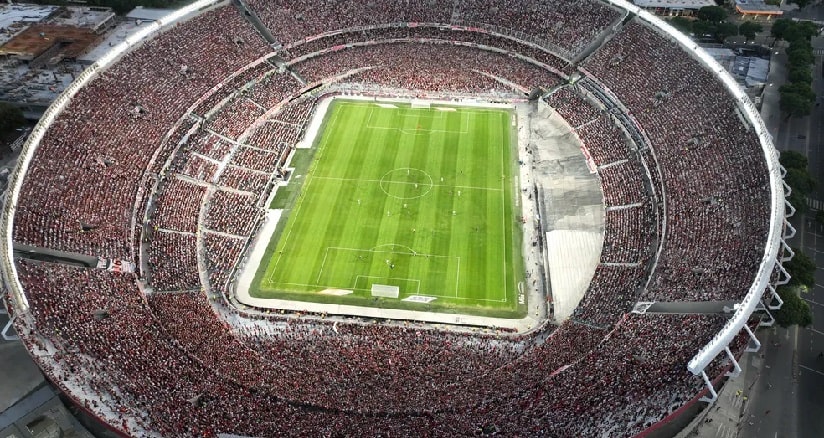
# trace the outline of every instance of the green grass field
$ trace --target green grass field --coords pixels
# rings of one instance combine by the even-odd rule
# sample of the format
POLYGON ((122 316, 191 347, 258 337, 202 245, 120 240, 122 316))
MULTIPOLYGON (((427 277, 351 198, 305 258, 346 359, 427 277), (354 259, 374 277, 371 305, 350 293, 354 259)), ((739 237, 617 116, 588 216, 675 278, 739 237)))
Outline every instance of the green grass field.
POLYGON ((523 274, 521 231, 516 217, 517 169, 515 162, 515 126, 513 113, 507 110, 438 106, 427 108, 335 100, 329 108, 317 142, 311 150, 298 150, 293 160, 296 169, 288 187, 280 187, 271 208, 284 208, 284 215, 270 241, 249 293, 256 298, 273 298, 502 317, 522 317, 526 311, 525 298, 518 296, 523 274), (372 284, 398 286, 399 298, 372 298, 372 284), (411 296, 429 297, 430 303, 403 301, 411 296))

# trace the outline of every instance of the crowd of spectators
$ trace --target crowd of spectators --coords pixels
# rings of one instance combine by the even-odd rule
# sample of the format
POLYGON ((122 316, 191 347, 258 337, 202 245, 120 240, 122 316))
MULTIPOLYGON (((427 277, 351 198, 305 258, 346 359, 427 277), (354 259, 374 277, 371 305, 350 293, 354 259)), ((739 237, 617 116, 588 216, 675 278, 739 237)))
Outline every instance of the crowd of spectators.
POLYGON ((246 88, 252 81, 263 76, 268 72, 274 70, 276 67, 268 62, 261 62, 240 70, 234 73, 216 86, 205 98, 201 98, 197 106, 193 109, 193 113, 202 117, 221 108, 220 103, 227 100, 239 90, 246 88))
POLYGON ((427 0, 360 2, 350 0, 338 2, 329 7, 322 7, 317 0, 286 1, 248 0, 247 3, 280 43, 287 45, 334 30, 394 23, 419 23, 469 25, 477 27, 494 27, 502 33, 524 35, 528 38, 558 47, 568 55, 580 51, 596 36, 622 15, 617 10, 595 0, 562 0, 537 4, 507 0, 427 0))
POLYGON ((549 105, 563 118, 567 121, 572 128, 576 129, 593 121, 601 116, 603 112, 577 93, 572 86, 565 86, 558 89, 546 97, 545 101, 549 105))
POLYGON ((264 114, 264 109, 241 94, 234 98, 212 117, 209 121, 208 127, 212 130, 230 139, 235 140, 255 121, 264 114))
POLYGON ((192 233, 197 230, 197 218, 207 189, 203 186, 197 185, 175 178, 169 178, 155 202, 154 219, 151 223, 154 227, 192 233))
POLYGON ((507 90, 506 86, 482 74, 483 73, 506 79, 527 89, 535 87, 550 87, 560 82, 560 78, 550 71, 537 65, 501 53, 482 50, 473 47, 440 42, 408 42, 379 43, 325 52, 297 63, 292 66, 311 82, 367 66, 374 68, 360 73, 359 78, 364 82, 397 88, 409 88, 432 91, 485 92, 492 90, 507 90))
POLYGON ((583 298, 573 313, 573 319, 593 324, 602 327, 608 327, 616 321, 619 316, 631 310, 633 305, 637 302, 640 290, 646 279, 646 267, 642 265, 610 265, 602 263, 596 267, 595 273, 583 298))
POLYGON ((643 174, 637 162, 627 162, 619 163, 598 169, 598 174, 600 178, 604 195, 604 200, 607 207, 628 205, 641 203, 649 197, 644 186, 643 174))
POLYGON ((288 97, 298 92, 302 85, 290 74, 286 73, 280 74, 274 73, 266 76, 254 84, 248 93, 248 98, 264 109, 268 109, 274 107, 288 97))
MULTIPOLYGON (((59 354, 35 356, 61 386, 114 426, 139 436, 150 430, 165 436, 215 436, 218 432, 257 436, 285 434, 343 433, 408 434, 426 430, 435 435, 494 433, 517 435, 589 436, 608 430, 614 436, 634 436, 697 395, 703 383, 684 369, 683 363, 722 326, 724 317, 713 315, 624 315, 613 329, 605 330, 570 321, 544 336, 516 337, 445 332, 416 326, 267 317, 267 321, 251 320, 233 328, 223 322, 201 292, 139 294, 134 276, 93 269, 19 261, 20 278, 29 293, 31 330, 20 330, 32 350, 59 346, 59 354), (82 391, 72 384, 77 374, 85 377, 82 391)), ((717 359, 712 371, 721 373, 726 361, 717 359)), ((741 342, 732 347, 740 353, 741 342)))
POLYGON ((217 190, 209 201, 205 224, 208 229, 245 237, 250 235, 255 224, 262 214, 261 210, 256 207, 257 199, 256 195, 217 190))
POLYGON ((651 255, 654 234, 655 220, 650 202, 644 202, 641 206, 616 209, 608 209, 605 214, 605 228, 601 258, 602 263, 646 263, 651 255))
POLYGON ((233 165, 228 165, 223 171, 220 177, 219 186, 227 187, 246 192, 257 194, 261 194, 271 178, 271 174, 258 171, 255 171, 233 165))
POLYGON ((309 55, 330 48, 341 47, 347 44, 362 43, 373 41, 406 40, 426 39, 473 44, 496 48, 525 56, 547 65, 559 71, 569 64, 546 49, 509 37, 496 35, 479 28, 472 28, 448 26, 431 26, 416 24, 408 26, 377 27, 365 30, 361 29, 320 36, 305 42, 301 41, 280 52, 280 55, 287 59, 294 59, 309 55))
POLYGON ((226 290, 226 284, 229 279, 232 270, 238 262, 245 243, 247 239, 242 237, 231 237, 221 234, 212 233, 207 230, 204 233, 204 257, 209 278, 211 288, 216 291, 221 292, 226 290))
POLYGON ((274 173, 279 167, 280 158, 283 151, 278 151, 272 152, 265 150, 247 146, 242 146, 236 152, 232 159, 233 163, 240 167, 263 172, 270 174, 274 173))
POLYGON ((173 290, 191 290, 200 288, 200 281, 198 272, 196 236, 190 233, 172 232, 156 230, 151 233, 148 248, 148 264, 150 271, 150 283, 158 290, 164 291, 173 290))
POLYGON ((20 243, 110 258, 132 260, 131 220, 138 189, 147 166, 168 131, 195 100, 235 70, 261 56, 269 50, 265 42, 231 5, 208 11, 143 44, 139 50, 132 51, 77 93, 45 134, 29 167, 20 195, 25 201, 18 205, 14 222, 14 240, 20 243))
POLYGON ((308 121, 317 103, 317 99, 310 97, 297 101, 290 102, 288 106, 273 116, 273 119, 299 126, 305 125, 308 121))
MULTIPOLYGON (((147 249, 151 283, 156 291, 187 291, 141 294, 134 274, 20 260, 16 265, 31 311, 16 321, 28 348, 54 353, 35 356, 47 374, 84 406, 126 434, 211 437, 221 432, 253 436, 298 435, 412 435, 422 431, 441 436, 488 434, 539 436, 635 435, 695 397, 704 383, 686 371, 685 364, 726 322, 718 315, 627 315, 638 298, 662 300, 707 300, 740 298, 751 283, 766 237, 769 191, 756 137, 743 126, 728 97, 714 78, 663 37, 633 21, 584 63, 634 114, 650 139, 662 172, 657 183, 667 191, 667 225, 664 252, 645 291, 653 209, 637 161, 622 162, 627 144, 617 127, 590 105, 567 113, 598 163, 608 206, 641 205, 608 210, 604 254, 587 293, 569 322, 525 336, 477 335, 436 330, 408 323, 380 324, 375 321, 333 321, 274 316, 259 321, 234 312, 235 324, 226 323, 200 290, 195 234, 201 202, 206 202, 203 256, 211 285, 223 289, 262 213, 257 204, 289 147, 299 140, 316 102, 312 99, 291 102, 248 137, 255 149, 233 144, 201 130, 179 151, 161 185, 147 249), (180 179, 180 175, 220 186, 204 201, 205 188, 180 179), (592 133, 605 123, 618 131, 602 135, 592 133)), ((145 171, 164 161, 190 123, 175 126, 182 113, 237 68, 263 56, 269 48, 235 10, 227 7, 213 9, 143 45, 80 92, 47 133, 26 176, 15 218, 15 242, 124 259, 134 250, 128 235, 138 187, 148 188, 145 171), (168 153, 149 164, 159 147, 168 153)), ((321 9, 312 1, 248 1, 279 38, 292 41, 330 29, 395 21, 490 22, 545 38, 569 50, 577 50, 618 16, 611 8, 591 0, 568 0, 537 5, 499 0, 458 0, 438 9, 439 0, 413 0, 399 3, 345 2, 321 9)), ((502 86, 479 71, 527 86, 556 84, 560 78, 541 67, 500 54, 448 44, 398 43, 331 51, 294 65, 302 76, 318 80, 364 66, 374 66, 358 79, 392 87, 460 91, 488 91, 502 86)), ((202 102, 199 110, 212 115, 211 128, 235 139, 249 127, 248 113, 263 114, 259 105, 281 102, 295 83, 288 74, 273 74, 258 81, 268 65, 237 75, 232 83, 251 85, 249 95, 236 95, 225 107, 216 106, 234 92, 228 86, 202 102)), ((569 108, 576 97, 560 91, 558 108, 569 108)), ((710 367, 715 378, 727 363, 722 357, 710 367)))
POLYGON ((594 163, 599 166, 630 158, 627 147, 627 139, 621 130, 612 119, 611 116, 604 115, 576 129, 577 134, 593 159, 594 163))
MULTIPOLYGON (((245 143, 257 148, 273 152, 274 153, 280 155, 290 146, 296 143, 301 135, 301 130, 300 126, 270 120, 260 125, 246 138, 245 143)), ((292 108, 291 104, 288 108, 292 108)))
POLYGON ((643 298, 649 300, 677 301, 738 300, 746 294, 760 262, 769 226, 770 194, 766 164, 754 130, 744 125, 734 101, 709 71, 679 50, 675 42, 634 20, 583 63, 584 67, 615 94, 636 118, 650 140, 661 174, 666 200, 666 229, 661 257, 643 298))

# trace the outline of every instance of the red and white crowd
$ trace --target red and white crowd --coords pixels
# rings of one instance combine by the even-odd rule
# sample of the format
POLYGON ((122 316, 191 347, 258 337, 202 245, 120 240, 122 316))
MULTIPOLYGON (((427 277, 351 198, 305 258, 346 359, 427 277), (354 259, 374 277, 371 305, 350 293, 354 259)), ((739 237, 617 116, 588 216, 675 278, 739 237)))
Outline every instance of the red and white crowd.
MULTIPOLYGON (((205 12, 137 48, 78 93, 41 141, 25 180, 14 220, 14 241, 40 247, 135 261, 140 253, 131 236, 134 217, 142 218, 149 192, 156 189, 146 237, 148 276, 21 260, 16 265, 31 311, 17 319, 18 330, 47 375, 88 409, 131 435, 206 436, 229 433, 252 436, 313 435, 457 436, 495 434, 510 436, 633 436, 697 396, 704 383, 686 371, 685 364, 726 322, 720 315, 639 315, 627 313, 639 299, 669 301, 740 299, 751 284, 767 238, 769 195, 766 167, 755 135, 742 124, 728 95, 713 77, 662 36, 634 21, 627 24, 582 65, 617 97, 641 126, 655 152, 640 151, 658 170, 647 183, 666 196, 666 217, 653 208, 660 201, 648 191, 637 155, 613 120, 567 87, 550 96, 550 103, 570 122, 598 165, 607 207, 606 219, 604 252, 588 291, 569 322, 525 335, 457 333, 409 323, 327 319, 320 315, 248 315, 209 300, 201 290, 196 233, 201 233, 210 290, 223 293, 262 212, 258 207, 290 149, 301 138, 316 100, 285 101, 303 85, 289 73, 273 73, 271 64, 250 69, 213 91, 223 79, 271 50, 232 5, 205 12), (236 142, 269 107, 283 102, 281 110, 249 133, 247 146, 236 142), (648 272, 655 235, 664 243, 662 255, 648 272), (206 118, 198 129, 185 112, 206 95, 194 112, 206 118), (149 280, 156 293, 142 295, 137 280, 149 280)), ((569 51, 578 51, 621 15, 593 0, 567 0, 537 4, 504 0, 431 0, 344 2, 246 0, 280 42, 294 42, 330 29, 398 22, 485 23, 519 31, 569 51)), ((318 54, 291 66, 309 83, 367 66, 354 80, 390 87, 445 91, 480 92, 506 88, 491 75, 526 87, 559 85, 561 77, 515 57, 466 46, 418 42, 372 44, 318 54)), ((726 363, 718 359, 707 371, 711 377, 720 376, 726 363)), ((426 30, 442 40, 454 31, 426 30)), ((731 346, 739 354, 743 342, 731 346)))

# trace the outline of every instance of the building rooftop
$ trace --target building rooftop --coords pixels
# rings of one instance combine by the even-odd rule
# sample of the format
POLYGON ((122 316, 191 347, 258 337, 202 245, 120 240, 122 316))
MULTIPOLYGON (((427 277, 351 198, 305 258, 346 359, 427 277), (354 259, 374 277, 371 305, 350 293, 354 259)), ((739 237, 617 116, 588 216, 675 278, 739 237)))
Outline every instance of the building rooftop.
POLYGON ((156 21, 173 12, 173 9, 165 9, 149 8, 138 6, 127 14, 126 18, 134 20, 139 20, 156 21))
POLYGON ((90 64, 95 62, 107 53, 111 49, 124 41, 131 35, 137 32, 147 25, 148 22, 142 23, 140 19, 135 21, 122 21, 111 31, 107 33, 101 41, 93 48, 83 55, 77 58, 78 61, 85 64, 90 64))
POLYGON ((684 9, 694 9, 696 10, 706 6, 714 6, 717 4, 712 0, 633 0, 633 3, 638 6, 644 8, 659 8, 683 10, 684 9))
POLYGON ((23 4, 0 4, 0 45, 5 43, 32 24, 41 22, 57 10, 58 6, 47 6, 23 4))
POLYGON ((86 28, 96 30, 109 21, 114 19, 115 14, 111 8, 97 7, 87 7, 72 6, 61 8, 60 11, 48 20, 50 24, 86 28))
POLYGON ((781 7, 766 4, 763 0, 735 0, 736 8, 739 12, 758 13, 774 15, 783 15, 783 11, 779 8, 781 7))
POLYGON ((15 55, 25 59, 31 59, 39 56, 57 44, 61 45, 55 56, 59 54, 65 57, 74 58, 79 56, 99 38, 92 30, 85 28, 47 24, 35 24, 16 35, 0 48, 0 55, 15 55))

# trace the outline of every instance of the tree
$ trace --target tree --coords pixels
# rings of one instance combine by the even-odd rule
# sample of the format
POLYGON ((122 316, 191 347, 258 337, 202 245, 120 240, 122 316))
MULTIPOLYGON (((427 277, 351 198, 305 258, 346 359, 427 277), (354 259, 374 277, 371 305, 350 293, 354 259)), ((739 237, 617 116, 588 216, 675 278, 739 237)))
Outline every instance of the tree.
POLYGON ((785 34, 788 29, 793 26, 793 22, 791 20, 782 18, 783 19, 778 19, 774 21, 771 28, 771 32, 772 36, 778 39, 784 39, 785 34))
POLYGON ((23 126, 26 122, 22 112, 18 107, 6 103, 0 102, 0 135, 6 134, 23 126))
POLYGON ((783 166, 787 169, 801 169, 806 170, 808 166, 808 158, 804 155, 800 153, 795 151, 788 150, 781 152, 779 160, 782 166, 783 166))
POLYGON ((797 325, 801 327, 808 327, 812 322, 812 313, 808 303, 799 296, 799 288, 792 287, 780 286, 777 291, 783 302, 781 309, 774 312, 774 316, 778 324, 785 328, 793 325, 797 325))
POLYGON ((763 32, 763 26, 760 24, 753 21, 745 21, 739 26, 739 30, 740 34, 745 36, 747 40, 754 40, 756 33, 763 32))
POLYGON ((720 23, 726 20, 727 15, 727 11, 723 7, 717 6, 706 6, 699 9, 696 15, 700 20, 702 20, 714 23, 720 23))
POLYGON ((807 212, 808 206, 806 200, 806 196, 797 191, 793 191, 788 200, 793 207, 797 210, 797 213, 802 214, 807 212))
POLYGON ((692 23, 692 28, 695 35, 701 36, 710 35, 714 35, 716 26, 712 23, 702 20, 697 20, 692 23))
POLYGON ((812 84, 812 73, 809 65, 804 65, 800 66, 794 65, 789 66, 788 81, 792 83, 805 83, 812 84))
POLYGON ((716 25, 714 34, 715 38, 719 42, 723 42, 727 37, 738 35, 740 29, 735 24, 728 22, 723 22, 716 25))
POLYGON ((815 283, 815 271, 816 269, 815 262, 799 248, 792 248, 795 254, 791 261, 783 263, 783 267, 785 268, 792 278, 788 284, 791 286, 804 286, 808 288, 814 287, 815 283))
POLYGON ((788 62, 791 66, 807 66, 813 63, 815 59, 809 41, 799 41, 797 42, 793 42, 789 49, 787 50, 788 62))
POLYGON ((784 179, 787 184, 791 187, 794 192, 797 191, 804 195, 812 193, 816 186, 816 182, 814 179, 806 170, 793 168, 787 169, 787 173, 784 179))
POLYGON ((815 95, 809 84, 803 83, 790 83, 779 87, 780 99, 780 105, 781 111, 791 116, 798 117, 802 117, 810 114, 815 100, 815 95))
POLYGON ((682 16, 677 16, 670 19, 670 24, 682 32, 686 34, 692 33, 693 31, 692 21, 682 16))
POLYGON ((794 3, 800 7, 798 8, 803 8, 809 4, 811 0, 791 0, 790 3, 794 3))

